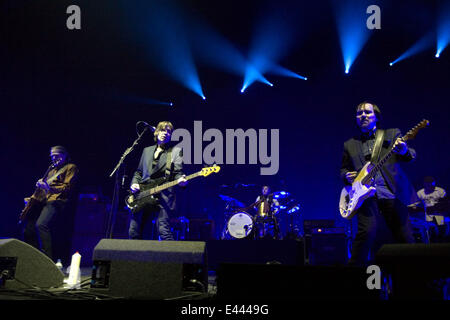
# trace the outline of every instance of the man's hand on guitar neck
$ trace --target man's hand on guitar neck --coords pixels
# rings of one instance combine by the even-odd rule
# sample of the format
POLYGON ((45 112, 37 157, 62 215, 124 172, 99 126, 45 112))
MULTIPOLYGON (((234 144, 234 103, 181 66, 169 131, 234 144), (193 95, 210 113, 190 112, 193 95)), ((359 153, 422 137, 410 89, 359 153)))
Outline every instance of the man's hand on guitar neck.
POLYGON ((405 155, 406 154, 408 150, 408 146, 407 145, 401 138, 397 138, 393 146, 393 152, 401 155, 405 155))
POLYGON ((187 181, 185 177, 187 176, 184 175, 177 180, 178 185, 180 185, 182 187, 186 186, 188 181, 187 181))

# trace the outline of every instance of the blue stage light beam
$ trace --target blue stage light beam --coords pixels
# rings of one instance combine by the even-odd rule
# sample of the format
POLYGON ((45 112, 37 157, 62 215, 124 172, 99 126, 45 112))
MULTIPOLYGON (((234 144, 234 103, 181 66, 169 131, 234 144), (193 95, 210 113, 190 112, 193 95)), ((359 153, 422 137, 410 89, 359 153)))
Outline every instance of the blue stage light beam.
POLYGON ((392 66, 399 62, 403 60, 411 57, 431 47, 433 42, 433 37, 432 33, 429 33, 424 36, 395 60, 389 63, 390 66, 392 66))
POLYGON ((143 2, 137 2, 132 6, 128 6, 124 5, 124 10, 130 10, 130 27, 133 27, 134 33, 129 33, 136 38, 142 48, 144 48, 149 62, 163 74, 195 93, 203 98, 205 97, 194 60, 189 37, 187 30, 189 29, 190 21, 180 9, 175 2, 169 1, 148 1, 143 2))
POLYGON ((268 85, 273 86, 263 75, 269 73, 298 78, 305 78, 277 65, 278 61, 282 59, 288 52, 293 43, 294 35, 299 29, 294 27, 298 22, 294 13, 297 10, 291 10, 287 16, 285 11, 276 6, 270 8, 266 8, 259 18, 255 25, 248 56, 249 66, 247 66, 244 78, 244 84, 240 92, 242 92, 255 81, 259 81, 268 85))
POLYGON ((241 90, 242 94, 252 82, 259 81, 271 85, 269 81, 255 68, 254 64, 249 61, 244 56, 235 46, 216 31, 199 17, 195 21, 191 26, 191 40, 197 58, 207 65, 218 68, 224 71, 244 77, 244 83, 241 90))
POLYGON ((159 67, 172 78, 204 99, 204 93, 199 78, 192 54, 189 45, 187 37, 181 30, 174 27, 173 29, 168 28, 167 31, 160 34, 160 38, 158 42, 161 47, 161 55, 159 58, 159 67))
POLYGON ((437 28, 436 33, 437 39, 436 40, 437 45, 435 57, 439 58, 443 50, 447 47, 450 42, 450 1, 445 1, 447 2, 442 3, 438 10, 439 14, 437 20, 437 28))
POLYGON ((244 77, 243 85, 241 89, 241 93, 243 93, 253 82, 257 81, 261 82, 270 86, 274 85, 266 79, 256 68, 249 64, 246 69, 244 77))
POLYGON ((123 102, 129 104, 129 103, 134 104, 160 106, 172 106, 175 104, 171 101, 164 101, 154 98, 149 97, 145 95, 140 95, 133 93, 123 91, 116 88, 108 88, 104 87, 102 88, 96 87, 96 93, 100 96, 106 99, 111 99, 115 101, 123 102))
POLYGON ((136 103, 146 105, 150 105, 169 106, 173 106, 173 102, 169 101, 163 101, 156 99, 145 97, 141 97, 134 95, 127 95, 123 94, 120 98, 128 102, 136 103))
POLYGON ((366 9, 369 3, 365 1, 358 1, 340 0, 338 1, 334 1, 335 14, 338 33, 340 41, 342 56, 344 64, 344 70, 347 75, 349 73, 351 68, 370 36, 370 31, 366 25, 366 21, 367 17, 366 13, 366 9))
POLYGON ((278 65, 277 65, 270 67, 270 73, 277 74, 282 76, 295 78, 303 80, 307 80, 307 77, 300 75, 288 69, 278 65))
POLYGON ((225 38, 214 30, 212 27, 199 20, 194 23, 191 29, 192 33, 190 35, 193 49, 197 58, 200 60, 206 65, 220 69, 231 74, 242 75, 244 74, 247 62, 243 55, 225 38))

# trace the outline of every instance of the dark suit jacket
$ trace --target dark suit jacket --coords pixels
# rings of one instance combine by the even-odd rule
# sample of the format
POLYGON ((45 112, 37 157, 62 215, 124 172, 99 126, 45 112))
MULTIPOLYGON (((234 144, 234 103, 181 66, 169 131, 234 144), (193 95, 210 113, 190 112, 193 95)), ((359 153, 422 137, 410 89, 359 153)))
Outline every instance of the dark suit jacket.
MULTIPOLYGON (((388 186, 392 191, 396 197, 406 205, 417 201, 417 196, 415 191, 408 179, 405 173, 402 169, 400 165, 401 162, 408 162, 416 158, 416 152, 410 147, 405 155, 401 155, 394 153, 391 157, 382 167, 380 171, 388 186)), ((345 178, 345 174, 350 171, 358 171, 365 165, 366 161, 362 152, 362 136, 356 136, 344 142, 344 149, 340 174, 341 178, 345 184, 349 184, 345 178)), ((380 156, 380 159, 384 157, 391 149, 396 139, 402 135, 399 129, 386 129, 384 139, 383 145, 380 156)))
MULTIPOLYGON (((137 183, 139 184, 148 182, 153 179, 164 176, 166 169, 168 151, 166 150, 161 154, 155 166, 153 166, 153 161, 154 153, 156 149, 156 145, 144 148, 137 170, 134 173, 131 184, 137 183)), ((172 156, 170 173, 170 177, 168 181, 178 180, 183 174, 182 169, 183 165, 182 156, 182 149, 178 147, 172 147, 172 156)), ((168 207, 165 209, 175 210, 175 196, 173 188, 170 188, 161 192, 161 205, 168 207)))

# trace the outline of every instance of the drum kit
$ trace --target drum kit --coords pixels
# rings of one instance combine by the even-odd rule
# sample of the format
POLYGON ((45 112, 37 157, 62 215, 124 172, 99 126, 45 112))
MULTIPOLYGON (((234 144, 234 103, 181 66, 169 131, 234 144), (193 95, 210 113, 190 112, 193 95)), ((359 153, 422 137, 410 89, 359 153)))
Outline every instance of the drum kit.
MULTIPOLYGON (((445 198, 439 199, 433 206, 425 207, 425 203, 421 201, 408 205, 408 209, 410 217, 410 221, 414 234, 419 234, 422 242, 429 243, 435 240, 432 235, 439 233, 438 228, 437 230, 438 225, 436 220, 428 221, 426 220, 425 215, 426 214, 432 218, 434 215, 447 217, 446 219, 450 218, 450 199, 446 197, 445 198)), ((445 231, 446 235, 450 234, 448 226, 445 231)))
POLYGON ((224 218, 225 222, 221 238, 223 240, 246 239, 280 239, 289 237, 297 232, 298 229, 294 221, 294 216, 298 213, 300 206, 298 202, 292 198, 289 192, 285 191, 272 192, 272 198, 275 200, 271 210, 268 214, 257 212, 256 208, 260 202, 258 201, 248 206, 236 199, 229 196, 220 194, 219 196, 225 203, 224 218), (280 230, 280 219, 285 224, 287 224, 287 228, 283 228, 283 231, 280 230))

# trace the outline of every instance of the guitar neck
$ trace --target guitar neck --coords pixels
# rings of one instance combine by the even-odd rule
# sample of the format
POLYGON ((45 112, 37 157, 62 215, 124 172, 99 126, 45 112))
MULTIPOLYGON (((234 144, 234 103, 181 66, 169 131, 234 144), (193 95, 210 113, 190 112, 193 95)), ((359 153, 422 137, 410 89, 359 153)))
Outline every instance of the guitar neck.
MULTIPOLYGON (((366 183, 372 179, 375 175, 392 155, 393 155, 394 151, 394 148, 391 148, 391 150, 376 164, 366 177, 365 179, 365 183, 366 183)), ((404 139, 402 138, 401 138, 402 140, 404 139)))
POLYGON ((391 157, 394 152, 393 153, 393 149, 391 149, 375 166, 369 174, 368 176, 370 176, 370 179, 374 177, 375 175, 381 168, 387 160, 391 157))
MULTIPOLYGON (((377 163, 362 181, 364 184, 368 184, 370 181, 381 168, 387 160, 391 157, 394 152, 394 147, 392 147, 390 151, 377 163)), ((404 142, 406 142, 406 141, 414 138, 420 129, 427 127, 429 125, 429 121, 424 119, 420 122, 403 136, 404 137, 399 138, 404 142)))
MULTIPOLYGON (((146 191, 140 193, 145 193, 145 195, 149 195, 153 194, 158 193, 164 190, 172 187, 177 185, 179 181, 175 180, 174 181, 168 182, 163 184, 159 186, 154 187, 146 191)), ((201 172, 201 171, 195 173, 185 177, 186 180, 189 180, 197 177, 200 176, 201 172)))

